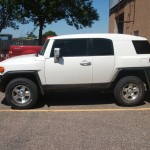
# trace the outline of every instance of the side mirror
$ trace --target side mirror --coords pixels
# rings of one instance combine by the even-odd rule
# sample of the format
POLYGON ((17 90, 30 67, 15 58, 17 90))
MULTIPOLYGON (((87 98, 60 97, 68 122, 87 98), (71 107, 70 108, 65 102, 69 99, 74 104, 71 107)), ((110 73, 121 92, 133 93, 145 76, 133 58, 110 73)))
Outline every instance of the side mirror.
POLYGON ((54 63, 58 63, 59 62, 60 54, 60 48, 54 48, 54 63))

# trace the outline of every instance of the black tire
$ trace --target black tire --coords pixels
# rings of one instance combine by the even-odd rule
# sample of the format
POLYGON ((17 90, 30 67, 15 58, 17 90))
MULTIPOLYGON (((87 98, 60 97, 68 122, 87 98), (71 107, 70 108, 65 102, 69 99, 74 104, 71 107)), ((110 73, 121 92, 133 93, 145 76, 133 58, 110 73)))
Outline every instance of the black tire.
POLYGON ((11 108, 20 109, 27 109, 31 108, 36 104, 38 97, 38 90, 36 84, 32 81, 28 79, 24 78, 16 78, 9 82, 6 88, 5 93, 6 99, 8 103, 13 107, 11 108))
POLYGON ((145 94, 145 89, 144 84, 141 79, 135 76, 129 76, 122 78, 116 85, 116 86, 114 90, 114 95, 116 99, 118 104, 120 105, 127 106, 134 106, 138 105, 143 101, 145 94))

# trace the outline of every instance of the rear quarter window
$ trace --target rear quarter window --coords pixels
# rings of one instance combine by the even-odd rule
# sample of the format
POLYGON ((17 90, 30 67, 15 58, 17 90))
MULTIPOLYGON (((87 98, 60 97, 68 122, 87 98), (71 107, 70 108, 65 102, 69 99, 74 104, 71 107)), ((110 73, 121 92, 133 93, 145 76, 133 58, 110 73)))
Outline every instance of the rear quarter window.
POLYGON ((150 45, 148 41, 146 40, 144 41, 132 41, 135 48, 137 54, 150 54, 150 45))

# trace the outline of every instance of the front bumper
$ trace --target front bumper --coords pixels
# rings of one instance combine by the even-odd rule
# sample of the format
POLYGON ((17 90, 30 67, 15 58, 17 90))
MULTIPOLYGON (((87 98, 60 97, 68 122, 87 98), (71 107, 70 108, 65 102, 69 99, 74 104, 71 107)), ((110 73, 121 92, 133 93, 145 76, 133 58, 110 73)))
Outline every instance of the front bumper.
POLYGON ((4 76, 0 75, 0 92, 3 92, 4 94, 4 89, 3 86, 4 88, 3 83, 3 77, 4 76))

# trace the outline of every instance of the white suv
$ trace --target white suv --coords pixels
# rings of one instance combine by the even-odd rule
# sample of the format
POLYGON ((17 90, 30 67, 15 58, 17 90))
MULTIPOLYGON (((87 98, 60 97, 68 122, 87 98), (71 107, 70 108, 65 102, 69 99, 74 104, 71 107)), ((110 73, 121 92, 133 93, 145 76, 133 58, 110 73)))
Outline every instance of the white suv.
POLYGON ((147 39, 129 35, 107 34, 80 34, 78 35, 69 35, 53 37, 46 41, 40 53, 35 55, 27 55, 11 58, 0 63, 0 88, 2 92, 5 92, 6 98, 13 108, 25 109, 33 107, 37 101, 39 93, 43 94, 47 91, 60 90, 64 89, 69 90, 71 89, 88 90, 108 91, 109 90, 113 91, 117 101, 120 105, 133 106, 139 104, 143 101, 144 95, 150 88, 150 45, 147 39))

